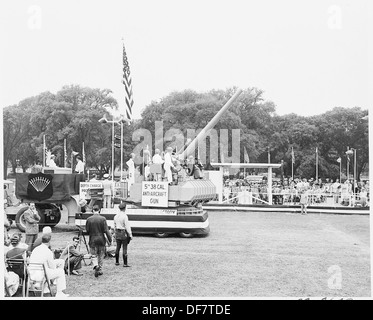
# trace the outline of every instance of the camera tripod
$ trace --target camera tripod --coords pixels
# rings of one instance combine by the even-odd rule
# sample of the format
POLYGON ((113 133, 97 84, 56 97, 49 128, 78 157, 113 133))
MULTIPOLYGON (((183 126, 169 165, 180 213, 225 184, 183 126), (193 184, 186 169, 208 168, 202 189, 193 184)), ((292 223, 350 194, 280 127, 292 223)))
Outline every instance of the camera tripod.
POLYGON ((77 226, 78 228, 79 245, 80 248, 81 245, 82 239, 86 247, 87 253, 90 253, 89 247, 88 245, 85 237, 83 228, 81 226, 77 226))

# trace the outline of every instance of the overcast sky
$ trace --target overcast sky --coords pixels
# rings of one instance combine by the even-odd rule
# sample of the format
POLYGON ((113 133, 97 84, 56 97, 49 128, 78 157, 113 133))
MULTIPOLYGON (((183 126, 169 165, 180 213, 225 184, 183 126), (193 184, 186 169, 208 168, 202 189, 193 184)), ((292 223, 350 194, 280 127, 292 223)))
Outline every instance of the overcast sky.
POLYGON ((264 91, 264 98, 275 103, 277 113, 281 115, 293 112, 305 116, 320 114, 337 106, 369 109, 372 104, 373 73, 372 60, 373 1, 367 0, 342 1, 338 0, 287 1, 241 1, 237 0, 221 1, 194 0, 182 1, 140 1, 22 1, 18 0, 0 4, 1 41, 0 60, 0 103, 2 107, 17 103, 23 99, 47 91, 55 93, 64 85, 77 84, 94 88, 110 88, 122 107, 124 92, 122 82, 122 36, 126 49, 133 82, 134 104, 134 117, 139 119, 141 110, 153 100, 160 99, 175 90, 193 89, 199 92, 236 86, 243 88, 256 87, 264 91))

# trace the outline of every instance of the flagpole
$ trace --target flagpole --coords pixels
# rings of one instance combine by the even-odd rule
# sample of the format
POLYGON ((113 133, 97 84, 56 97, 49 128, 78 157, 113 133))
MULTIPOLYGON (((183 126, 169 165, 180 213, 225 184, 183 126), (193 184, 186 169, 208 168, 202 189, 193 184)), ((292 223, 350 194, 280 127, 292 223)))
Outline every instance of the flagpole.
POLYGON ((83 174, 85 173, 85 169, 86 159, 85 155, 84 140, 82 143, 82 153, 83 161, 84 165, 83 174))
POLYGON ((121 127, 121 159, 120 157, 121 165, 121 169, 120 167, 121 172, 120 177, 120 181, 124 180, 123 179, 123 121, 122 119, 120 123, 121 127))
POLYGON ((113 115, 112 128, 112 182, 114 188, 114 124, 115 126, 114 121, 114 117, 113 115))
POLYGON ((293 173, 294 158, 294 154, 293 147, 292 148, 292 182, 294 180, 293 173))
POLYGON ((64 167, 67 168, 67 156, 66 143, 66 139, 64 139, 64 167))
POLYGON ((42 158, 42 164, 44 168, 45 166, 45 135, 43 135, 43 143, 42 158))
MULTIPOLYGON (((347 166, 346 171, 347 182, 349 179, 349 157, 346 151, 347 166)), ((347 145, 347 150, 348 152, 349 148, 347 145)))
POLYGON ((316 146, 316 181, 318 181, 318 149, 316 146))
POLYGON ((342 183, 342 174, 341 169, 342 171, 342 162, 341 159, 339 163, 340 165, 340 183, 342 183))

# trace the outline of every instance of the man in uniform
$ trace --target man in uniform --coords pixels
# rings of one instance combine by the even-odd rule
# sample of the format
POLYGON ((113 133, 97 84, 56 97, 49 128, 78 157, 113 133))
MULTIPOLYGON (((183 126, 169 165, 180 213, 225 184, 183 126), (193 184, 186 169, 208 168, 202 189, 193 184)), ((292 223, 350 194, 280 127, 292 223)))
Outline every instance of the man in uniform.
POLYGON ((167 179, 168 184, 172 184, 173 180, 172 177, 172 172, 171 168, 175 168, 174 167, 172 159, 172 151, 173 151, 172 147, 168 147, 167 146, 166 151, 164 158, 164 165, 165 175, 167 179))
POLYGON ((84 172, 84 162, 83 162, 81 157, 79 156, 77 156, 77 163, 75 168, 75 172, 79 174, 83 174, 84 172))
POLYGON ((133 153, 131 153, 131 157, 126 163, 128 167, 128 193, 130 190, 133 183, 134 185, 135 181, 135 161, 134 163, 135 158, 135 154, 133 153))
POLYGON ((113 188, 112 181, 108 180, 109 176, 107 173, 103 175, 104 180, 102 181, 103 189, 104 200, 103 203, 103 208, 111 208, 112 206, 112 202, 113 188))

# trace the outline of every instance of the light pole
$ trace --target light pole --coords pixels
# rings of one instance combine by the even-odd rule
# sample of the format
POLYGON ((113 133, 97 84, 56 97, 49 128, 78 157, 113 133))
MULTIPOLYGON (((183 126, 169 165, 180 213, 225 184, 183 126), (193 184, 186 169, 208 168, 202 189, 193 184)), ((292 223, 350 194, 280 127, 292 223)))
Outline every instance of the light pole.
MULTIPOLYGON (((356 172, 355 168, 356 160, 356 149, 352 148, 346 151, 347 161, 347 170, 349 170, 349 164, 350 160, 349 159, 352 154, 354 154, 354 181, 353 185, 354 191, 355 189, 355 182, 356 172)), ((347 178, 349 181, 349 171, 347 171, 347 178)))
POLYGON ((353 187, 354 188, 353 192, 355 193, 357 178, 357 171, 356 154, 356 149, 354 148, 349 149, 352 150, 354 154, 354 163, 353 168, 354 174, 353 172, 354 176, 354 180, 353 187))
POLYGON ((106 114, 98 121, 101 123, 111 123, 112 125, 112 157, 111 161, 112 173, 112 182, 114 185, 114 144, 115 144, 114 140, 115 136, 114 129, 115 124, 121 124, 121 170, 122 172, 123 160, 123 156, 122 158, 123 149, 122 151, 123 145, 123 122, 122 118, 119 120, 114 120, 114 118, 113 116, 113 120, 109 120, 106 118, 106 114))

